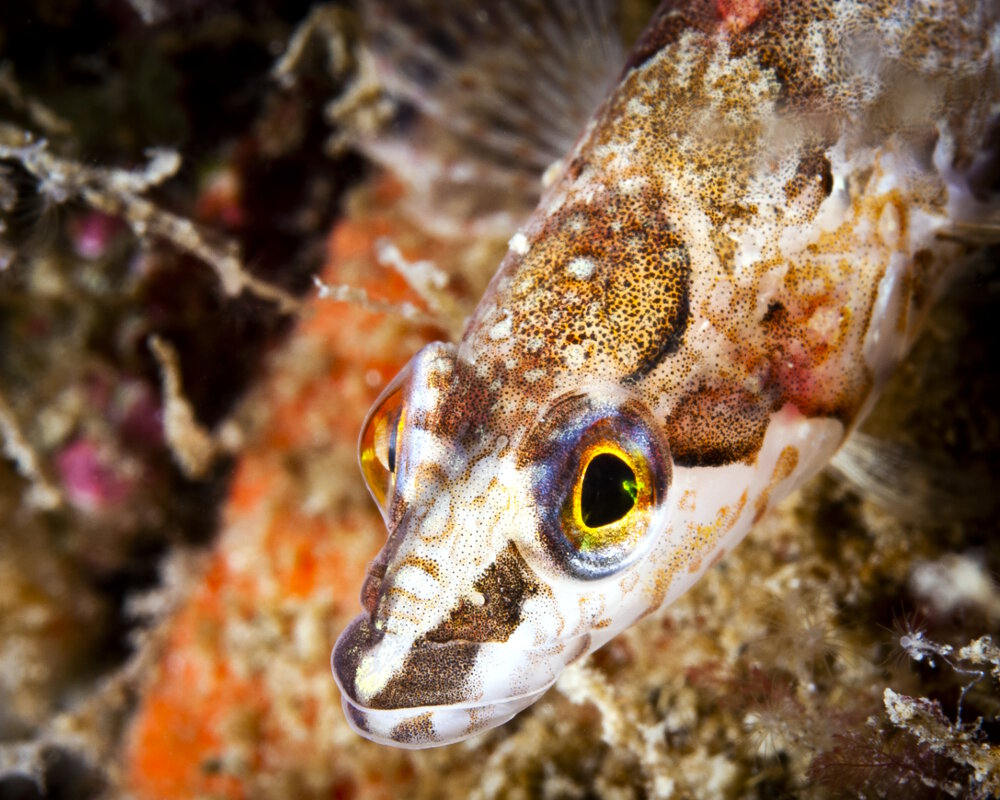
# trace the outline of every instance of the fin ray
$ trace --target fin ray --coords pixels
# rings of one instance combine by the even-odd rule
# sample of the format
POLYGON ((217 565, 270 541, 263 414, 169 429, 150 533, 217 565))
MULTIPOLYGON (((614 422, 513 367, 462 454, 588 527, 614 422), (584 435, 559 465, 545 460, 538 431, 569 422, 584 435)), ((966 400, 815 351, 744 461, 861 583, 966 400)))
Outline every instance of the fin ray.
POLYGON ((997 504, 993 497, 991 473, 985 466, 964 464, 960 467, 947 461, 941 454, 929 454, 899 442, 882 439, 860 431, 855 431, 831 460, 830 467, 862 495, 902 519, 919 522, 989 517, 996 509, 997 504))
POLYGON ((511 234, 519 218, 530 212, 541 193, 541 173, 570 149, 586 122, 613 85, 625 60, 613 0, 505 0, 475 8, 439 0, 364 0, 362 14, 381 82, 400 107, 394 124, 382 134, 358 143, 372 158, 390 168, 409 185, 426 224, 441 233, 463 229, 460 218, 471 216, 473 233, 477 227, 498 237, 511 234), (450 208, 438 209, 433 202, 448 196, 450 208))
POLYGON ((937 234, 939 238, 977 247, 1000 244, 1000 218, 973 223, 963 223, 957 222, 937 234))

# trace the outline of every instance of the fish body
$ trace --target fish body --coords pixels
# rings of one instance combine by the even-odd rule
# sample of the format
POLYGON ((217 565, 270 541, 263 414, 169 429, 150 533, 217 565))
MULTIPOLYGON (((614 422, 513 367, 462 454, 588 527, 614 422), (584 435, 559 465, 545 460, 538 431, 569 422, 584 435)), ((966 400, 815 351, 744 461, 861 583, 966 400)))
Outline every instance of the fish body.
POLYGON ((541 202, 510 240, 509 250, 458 342, 427 345, 382 395, 360 437, 362 467, 390 534, 361 591, 364 611, 340 637, 331 659, 349 720, 362 736, 409 748, 449 743, 501 723, 540 697, 566 667, 688 589, 774 505, 826 463, 866 412, 888 374, 905 354, 924 314, 967 249, 953 231, 983 225, 995 212, 990 156, 999 92, 1000 8, 990 2, 765 2, 665 2, 634 49, 617 84, 567 154, 548 170, 541 202))

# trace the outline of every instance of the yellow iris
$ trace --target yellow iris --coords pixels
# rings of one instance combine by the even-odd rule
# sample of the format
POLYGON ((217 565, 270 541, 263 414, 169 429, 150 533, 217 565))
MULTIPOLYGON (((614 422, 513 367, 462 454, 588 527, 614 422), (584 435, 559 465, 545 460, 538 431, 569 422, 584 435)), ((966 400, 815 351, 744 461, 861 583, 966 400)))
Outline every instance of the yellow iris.
POLYGON ((639 454, 627 452, 613 441, 601 441, 586 448, 581 455, 579 469, 562 515, 564 534, 578 552, 593 552, 630 543, 642 535, 644 528, 640 518, 651 503, 649 466, 639 454))
POLYGON ((405 411, 403 407, 403 393, 401 389, 388 395, 370 415, 363 429, 359 445, 359 458, 363 474, 370 490, 381 508, 385 510, 389 494, 394 485, 398 459, 398 451, 402 443, 402 435, 405 419, 405 411))

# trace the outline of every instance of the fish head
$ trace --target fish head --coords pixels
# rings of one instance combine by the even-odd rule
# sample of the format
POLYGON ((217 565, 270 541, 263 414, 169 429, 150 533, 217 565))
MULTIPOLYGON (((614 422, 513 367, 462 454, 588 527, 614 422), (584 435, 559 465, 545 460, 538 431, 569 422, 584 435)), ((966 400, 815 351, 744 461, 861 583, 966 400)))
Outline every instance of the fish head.
POLYGON ((666 515, 672 471, 668 444, 644 408, 618 386, 578 388, 547 399, 531 412, 525 399, 505 411, 503 396, 452 345, 432 344, 423 349, 376 403, 362 430, 359 457, 368 486, 384 517, 390 536, 370 568, 362 592, 363 611, 338 639, 331 661, 348 720, 366 738, 403 747, 425 747, 448 743, 502 723, 545 693, 566 665, 590 652, 646 610, 649 601, 628 593, 666 515))

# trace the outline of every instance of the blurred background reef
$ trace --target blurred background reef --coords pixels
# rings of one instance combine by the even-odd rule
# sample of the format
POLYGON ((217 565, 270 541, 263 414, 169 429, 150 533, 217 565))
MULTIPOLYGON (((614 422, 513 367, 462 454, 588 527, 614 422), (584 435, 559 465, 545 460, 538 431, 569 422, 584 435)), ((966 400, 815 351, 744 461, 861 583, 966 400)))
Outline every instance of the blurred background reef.
MULTIPOLYGON (((327 660, 336 634, 356 614, 364 569, 386 535, 354 464, 357 429, 381 387, 423 342, 450 334, 404 266, 431 263, 454 307, 470 309, 506 247, 504 240, 432 235, 403 211, 404 187, 360 157, 352 145, 384 122, 388 103, 368 70, 352 4, 218 0, 41 0, 0 4, 0 498, 0 798, 601 798, 1000 797, 1000 544, 996 522, 1000 444, 996 250, 986 249, 933 315, 915 351, 839 464, 784 504, 681 602, 646 620, 570 671, 541 702, 506 726, 460 745, 421 753, 389 750, 358 739, 345 724, 327 660)), ((625 38, 633 38, 654 4, 640 0, 623 4, 625 38)))

